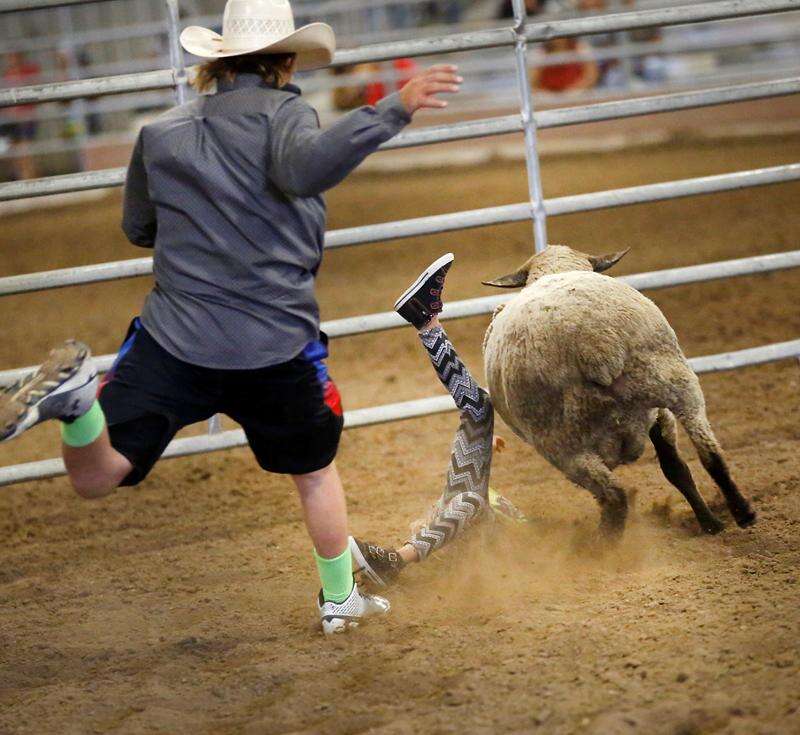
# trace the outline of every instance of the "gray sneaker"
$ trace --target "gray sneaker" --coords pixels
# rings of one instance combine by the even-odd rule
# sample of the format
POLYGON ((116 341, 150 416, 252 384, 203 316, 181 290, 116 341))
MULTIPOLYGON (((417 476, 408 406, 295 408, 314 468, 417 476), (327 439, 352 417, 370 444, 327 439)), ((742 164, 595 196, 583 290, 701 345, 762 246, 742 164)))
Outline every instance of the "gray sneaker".
POLYGON ((50 419, 56 419, 69 422, 87 413, 96 398, 98 385, 97 370, 88 347, 82 343, 70 339, 62 345, 52 350, 47 359, 38 369, 0 392, 0 441, 12 439, 37 424, 50 419))

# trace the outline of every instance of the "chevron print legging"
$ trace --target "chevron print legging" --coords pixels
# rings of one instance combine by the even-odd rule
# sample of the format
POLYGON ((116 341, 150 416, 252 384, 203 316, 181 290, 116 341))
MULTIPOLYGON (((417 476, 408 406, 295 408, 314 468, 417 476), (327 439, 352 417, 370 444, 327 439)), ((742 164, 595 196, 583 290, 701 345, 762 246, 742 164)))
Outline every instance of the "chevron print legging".
POLYGON ((492 457, 494 411, 488 393, 474 380, 440 325, 420 334, 421 340, 441 381, 450 393, 460 411, 460 424, 453 443, 445 488, 424 526, 415 532, 409 542, 415 549, 421 561, 431 552, 447 544, 462 532, 465 527, 482 513, 488 504, 488 487, 492 457))

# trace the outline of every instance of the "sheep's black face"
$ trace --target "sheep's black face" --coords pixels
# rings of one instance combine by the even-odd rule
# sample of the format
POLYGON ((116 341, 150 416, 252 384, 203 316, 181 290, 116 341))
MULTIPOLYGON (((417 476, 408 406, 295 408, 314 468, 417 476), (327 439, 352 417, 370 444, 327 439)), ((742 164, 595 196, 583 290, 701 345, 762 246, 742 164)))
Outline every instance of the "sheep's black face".
POLYGON ((550 245, 543 251, 536 254, 525 263, 521 268, 514 272, 493 280, 482 282, 483 284, 503 288, 517 288, 532 283, 543 276, 557 273, 573 271, 589 271, 602 272, 613 266, 627 253, 629 249, 600 256, 585 254, 563 245, 550 245))

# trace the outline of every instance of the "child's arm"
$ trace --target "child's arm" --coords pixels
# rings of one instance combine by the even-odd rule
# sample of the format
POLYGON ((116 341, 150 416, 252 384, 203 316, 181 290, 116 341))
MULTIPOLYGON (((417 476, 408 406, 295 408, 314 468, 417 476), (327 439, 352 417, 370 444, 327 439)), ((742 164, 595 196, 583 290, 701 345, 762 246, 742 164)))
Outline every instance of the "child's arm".
POLYGON ((270 142, 271 156, 269 174, 272 181, 285 193, 295 196, 314 196, 336 185, 382 143, 390 139, 407 125, 415 111, 423 107, 442 108, 448 104, 435 96, 440 93, 457 91, 461 79, 455 75, 455 67, 445 65, 432 68, 409 81, 402 90, 383 99, 375 106, 365 106, 349 113, 325 130, 320 129, 316 112, 297 96, 285 103, 271 121, 270 142))

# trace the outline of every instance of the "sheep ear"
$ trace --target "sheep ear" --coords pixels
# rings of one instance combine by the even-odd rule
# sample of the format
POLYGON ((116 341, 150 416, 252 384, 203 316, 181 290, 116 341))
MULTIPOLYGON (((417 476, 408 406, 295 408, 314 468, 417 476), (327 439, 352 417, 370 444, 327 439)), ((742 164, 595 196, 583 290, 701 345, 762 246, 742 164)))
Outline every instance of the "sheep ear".
POLYGON ((517 288, 525 285, 530 271, 530 266, 527 264, 515 272, 503 276, 490 281, 483 281, 482 285, 492 286, 502 288, 517 288))
POLYGON ((621 251, 598 256, 589 256, 588 258, 595 272, 602 272, 612 267, 617 263, 629 252, 630 248, 621 251))

